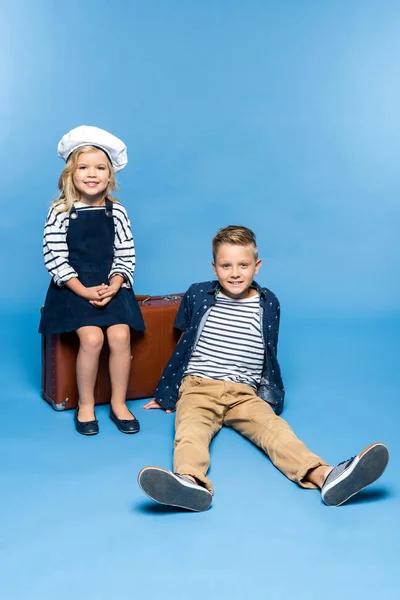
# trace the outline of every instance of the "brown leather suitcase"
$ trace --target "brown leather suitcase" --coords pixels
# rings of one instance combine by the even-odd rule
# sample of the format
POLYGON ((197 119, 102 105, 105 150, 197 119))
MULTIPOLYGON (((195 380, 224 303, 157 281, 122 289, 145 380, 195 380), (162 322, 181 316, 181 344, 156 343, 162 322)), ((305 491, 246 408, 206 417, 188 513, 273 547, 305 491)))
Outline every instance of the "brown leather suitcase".
MULTIPOLYGON (((183 294, 165 296, 137 296, 146 327, 145 333, 131 331, 131 369, 126 399, 134 399, 151 397, 163 370, 178 341, 180 332, 174 328, 174 321, 183 294)), ((76 359, 79 347, 79 342, 76 333, 51 335, 42 335, 42 397, 58 411, 75 408, 78 401, 78 394, 76 378, 76 359)), ((111 388, 108 365, 109 351, 106 341, 100 355, 98 375, 95 386, 95 404, 106 404, 110 402, 111 388)))

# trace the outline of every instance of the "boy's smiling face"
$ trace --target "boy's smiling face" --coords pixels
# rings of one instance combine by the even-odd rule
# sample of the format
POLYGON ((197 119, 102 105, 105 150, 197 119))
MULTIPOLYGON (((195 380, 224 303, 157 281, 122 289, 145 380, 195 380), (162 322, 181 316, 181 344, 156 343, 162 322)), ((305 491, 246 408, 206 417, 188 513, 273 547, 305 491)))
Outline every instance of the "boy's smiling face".
POLYGON ((261 265, 261 260, 256 258, 256 251, 253 245, 244 246, 226 243, 219 246, 214 260, 212 266, 222 288, 223 293, 233 299, 244 299, 252 296, 257 292, 250 286, 261 265))

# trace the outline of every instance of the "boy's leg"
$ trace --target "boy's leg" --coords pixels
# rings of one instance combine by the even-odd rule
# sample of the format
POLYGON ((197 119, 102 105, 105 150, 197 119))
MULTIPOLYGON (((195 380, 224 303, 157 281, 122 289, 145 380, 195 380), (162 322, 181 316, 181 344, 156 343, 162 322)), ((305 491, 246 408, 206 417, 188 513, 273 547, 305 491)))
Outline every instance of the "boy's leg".
POLYGON ((207 510, 211 506, 213 490, 211 483, 206 475, 210 464, 209 445, 214 435, 221 429, 225 405, 222 400, 224 389, 223 383, 198 377, 189 376, 184 379, 180 389, 180 398, 177 404, 177 411, 175 425, 176 430, 174 460, 174 473, 158 467, 146 467, 140 471, 138 478, 139 486, 148 496, 159 503, 199 511, 207 510))
POLYGON ((324 470, 326 478, 330 470, 328 464, 308 449, 302 441, 298 438, 285 420, 276 415, 268 403, 258 397, 253 389, 248 386, 237 384, 232 384, 232 401, 224 419, 224 425, 232 427, 259 447, 267 454, 274 465, 291 480, 306 488, 318 488, 318 472, 324 470), (311 482, 308 477, 310 472, 317 474, 315 478, 311 476, 311 482))
POLYGON ((176 409, 174 452, 174 472, 180 475, 193 477, 213 494, 213 487, 206 475, 210 465, 210 459, 209 446, 212 439, 222 427, 225 405, 220 399, 224 389, 223 382, 193 376, 189 376, 184 379, 180 391, 180 397, 176 409))
POLYGON ((322 499, 327 505, 338 506, 380 477, 388 464, 389 454, 387 447, 381 443, 373 443, 357 455, 335 467, 331 467, 319 457, 311 452, 295 435, 293 431, 285 421, 274 413, 271 407, 264 401, 257 397, 253 389, 236 383, 232 391, 234 400, 231 404, 224 420, 224 424, 233 427, 266 452, 275 466, 289 478, 303 487, 314 488, 321 488, 322 499))

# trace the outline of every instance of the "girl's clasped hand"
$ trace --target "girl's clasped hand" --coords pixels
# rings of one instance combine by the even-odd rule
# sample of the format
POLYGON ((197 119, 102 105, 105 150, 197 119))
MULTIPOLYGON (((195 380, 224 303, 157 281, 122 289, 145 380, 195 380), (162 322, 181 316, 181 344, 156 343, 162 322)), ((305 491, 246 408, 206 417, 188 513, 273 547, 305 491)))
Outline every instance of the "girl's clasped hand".
POLYGON ((89 301, 92 305, 101 308, 105 307, 119 291, 121 287, 123 282, 123 277, 119 282, 114 280, 119 276, 114 276, 110 284, 103 284, 100 286, 94 286, 94 288, 88 288, 92 293, 92 289, 96 298, 92 299, 92 297, 89 301))

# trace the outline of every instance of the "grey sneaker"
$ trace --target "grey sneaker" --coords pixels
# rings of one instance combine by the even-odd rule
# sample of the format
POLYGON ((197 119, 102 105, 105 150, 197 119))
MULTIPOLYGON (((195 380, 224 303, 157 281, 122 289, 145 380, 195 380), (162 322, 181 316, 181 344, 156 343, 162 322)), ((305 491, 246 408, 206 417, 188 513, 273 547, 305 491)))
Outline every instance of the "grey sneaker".
POLYGON ((322 500, 329 506, 339 506, 361 490, 375 481, 382 475, 389 461, 389 452, 386 446, 381 443, 374 443, 366 448, 356 456, 348 460, 341 463, 332 470, 327 477, 321 489, 322 500))
POLYGON ((178 507, 194 511, 203 511, 208 510, 212 502, 212 494, 204 487, 193 482, 188 478, 158 467, 145 467, 139 472, 138 479, 138 483, 143 492, 153 500, 159 503, 171 506, 178 507))

